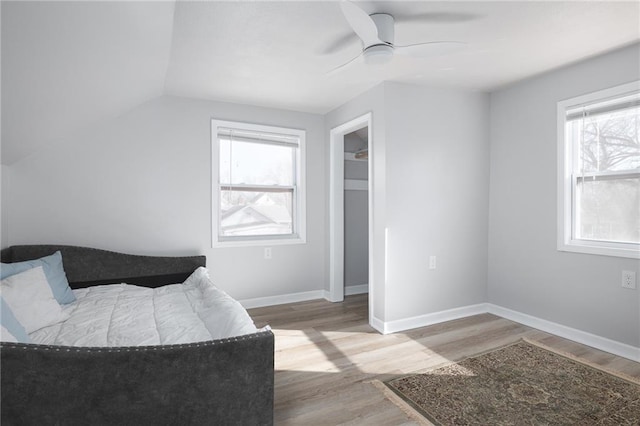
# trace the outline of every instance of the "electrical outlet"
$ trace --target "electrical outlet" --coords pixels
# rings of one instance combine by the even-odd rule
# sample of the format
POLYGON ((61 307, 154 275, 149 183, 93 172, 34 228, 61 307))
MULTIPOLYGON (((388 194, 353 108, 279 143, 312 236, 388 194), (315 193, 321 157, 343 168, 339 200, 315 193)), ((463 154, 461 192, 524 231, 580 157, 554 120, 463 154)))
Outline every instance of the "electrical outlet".
POLYGON ((264 259, 268 260, 272 259, 272 251, 271 247, 266 247, 264 250, 264 259))
POLYGON ((430 256, 429 259, 429 269, 433 270, 436 269, 436 256, 430 256))
POLYGON ((636 272, 632 271, 622 271, 622 287, 625 288, 632 289, 636 289, 636 272))

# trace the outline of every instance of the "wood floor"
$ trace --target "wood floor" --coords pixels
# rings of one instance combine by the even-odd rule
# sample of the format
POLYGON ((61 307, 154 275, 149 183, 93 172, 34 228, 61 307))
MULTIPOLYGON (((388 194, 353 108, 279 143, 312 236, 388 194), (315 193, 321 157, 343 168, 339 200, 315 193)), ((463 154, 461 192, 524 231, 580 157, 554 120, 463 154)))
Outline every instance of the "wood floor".
POLYGON ((374 379, 385 380, 402 374, 426 370, 449 360, 456 360, 513 342, 524 337, 573 354, 600 365, 640 378, 640 364, 489 314, 484 314, 390 335, 381 335, 368 325, 367 295, 348 296, 342 304, 318 300, 248 310, 257 326, 270 325, 275 333, 275 425, 404 425, 415 424, 404 412, 385 398, 380 390, 369 382, 374 379))

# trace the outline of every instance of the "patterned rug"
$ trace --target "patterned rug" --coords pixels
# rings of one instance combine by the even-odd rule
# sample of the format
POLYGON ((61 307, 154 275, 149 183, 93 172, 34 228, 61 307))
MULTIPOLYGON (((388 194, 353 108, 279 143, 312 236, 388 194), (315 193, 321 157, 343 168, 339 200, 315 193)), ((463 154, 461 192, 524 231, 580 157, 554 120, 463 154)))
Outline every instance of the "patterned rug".
POLYGON ((404 401, 393 401, 407 412, 407 404, 435 425, 635 425, 640 425, 640 380, 633 378, 614 374, 595 367, 566 354, 561 354, 528 341, 522 340, 514 344, 436 368, 426 373, 404 376, 384 383, 404 401))

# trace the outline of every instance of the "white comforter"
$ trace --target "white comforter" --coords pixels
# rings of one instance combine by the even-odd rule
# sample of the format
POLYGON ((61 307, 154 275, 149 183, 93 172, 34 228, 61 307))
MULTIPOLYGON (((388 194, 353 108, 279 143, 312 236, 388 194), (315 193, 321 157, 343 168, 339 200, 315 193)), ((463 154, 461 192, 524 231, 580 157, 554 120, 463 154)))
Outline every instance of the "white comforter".
POLYGON ((205 268, 198 268, 184 283, 165 286, 154 289, 126 284, 117 284, 97 286, 73 291, 78 301, 63 307, 71 315, 69 319, 61 323, 38 330, 29 335, 34 343, 72 346, 98 346, 103 347, 157 345, 187 343, 237 336, 257 332, 256 327, 244 308, 237 302, 213 284, 205 268))

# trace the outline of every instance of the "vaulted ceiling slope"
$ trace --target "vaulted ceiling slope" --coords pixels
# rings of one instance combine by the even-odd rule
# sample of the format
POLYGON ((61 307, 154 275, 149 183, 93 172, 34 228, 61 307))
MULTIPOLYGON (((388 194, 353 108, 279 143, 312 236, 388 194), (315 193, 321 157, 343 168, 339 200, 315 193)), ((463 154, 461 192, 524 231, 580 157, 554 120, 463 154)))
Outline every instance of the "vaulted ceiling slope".
POLYGON ((319 113, 325 113, 385 80, 485 91, 489 91, 521 79, 640 40, 640 2, 569 2, 397 1, 356 3, 368 13, 390 13, 396 18, 395 41, 398 45, 437 40, 455 40, 467 43, 467 48, 449 55, 429 58, 394 57, 390 64, 370 67, 358 60, 334 73, 329 71, 357 56, 362 49, 336 1, 226 2, 215 1, 107 2, 1 2, 2 71, 2 164, 10 164, 49 144, 58 142, 105 119, 112 118, 156 96, 166 94, 319 113))
POLYGON ((141 2, 2 2, 2 6, 2 164, 10 164, 34 152, 45 145, 59 142, 105 119, 114 117, 163 93, 171 42, 174 2, 145 3, 141 2))

